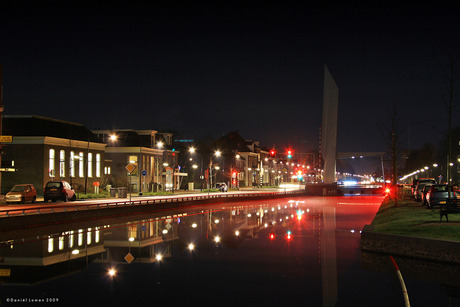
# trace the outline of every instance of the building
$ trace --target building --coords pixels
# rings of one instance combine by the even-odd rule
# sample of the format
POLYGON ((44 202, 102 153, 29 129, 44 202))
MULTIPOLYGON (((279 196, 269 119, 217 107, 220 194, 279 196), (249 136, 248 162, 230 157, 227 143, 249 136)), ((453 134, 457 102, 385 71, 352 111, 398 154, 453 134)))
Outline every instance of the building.
POLYGON ((114 187, 128 187, 129 191, 138 193, 155 192, 162 190, 178 189, 179 185, 179 178, 185 174, 179 173, 176 169, 178 165, 177 160, 179 152, 172 149, 172 133, 160 133, 154 130, 115 129, 113 130, 93 130, 93 132, 99 140, 107 145, 105 149, 106 157, 111 163, 111 178, 108 183, 114 187))
POLYGON ((44 187, 48 181, 64 180, 70 183, 77 192, 99 192, 100 187, 105 185, 108 178, 104 173, 105 149, 106 145, 97 141, 93 133, 81 124, 33 115, 3 116, 3 135, 12 136, 12 142, 2 144, 2 167, 8 171, 2 172, 2 194, 7 193, 14 184, 29 183, 34 184, 37 190, 37 194, 42 195, 44 187))

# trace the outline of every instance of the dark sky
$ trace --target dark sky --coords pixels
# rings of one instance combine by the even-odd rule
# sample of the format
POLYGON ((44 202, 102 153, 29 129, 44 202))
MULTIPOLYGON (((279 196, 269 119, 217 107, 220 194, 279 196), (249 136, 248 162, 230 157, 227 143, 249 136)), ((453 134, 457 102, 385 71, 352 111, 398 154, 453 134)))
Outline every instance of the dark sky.
MULTIPOLYGON (((432 126, 447 130, 446 113, 442 106, 443 67, 447 62, 447 42, 451 39, 458 46, 460 11, 452 7, 402 7, 288 6, 246 5, 242 6, 176 5, 141 6, 129 5, 96 6, 92 2, 74 7, 39 4, 40 6, 18 5, 16 1, 3 1, 0 5, 0 62, 3 68, 5 114, 34 114, 82 123, 91 128, 175 129, 183 137, 196 139, 209 133, 217 137, 237 129, 244 138, 260 140, 263 146, 282 148, 289 146, 304 151, 317 149, 319 128, 321 121, 324 64, 328 67, 339 88, 339 151, 387 151, 379 123, 388 126, 392 105, 396 104, 408 146, 415 148, 426 142, 436 142, 441 135, 432 126)), ((453 125, 459 124, 457 111, 453 125)))

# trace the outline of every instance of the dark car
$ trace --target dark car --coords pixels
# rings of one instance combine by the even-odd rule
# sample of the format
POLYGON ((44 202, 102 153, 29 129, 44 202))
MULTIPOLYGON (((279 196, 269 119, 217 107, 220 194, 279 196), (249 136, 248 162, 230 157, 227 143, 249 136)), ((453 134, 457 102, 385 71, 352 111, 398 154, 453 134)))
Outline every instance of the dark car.
POLYGON ((11 190, 6 194, 6 202, 7 204, 12 203, 24 203, 30 201, 33 203, 37 202, 36 201, 36 190, 33 184, 18 184, 13 186, 11 190))
POLYGON ((432 185, 430 191, 426 194, 427 204, 428 208, 433 208, 433 206, 439 206, 445 204, 449 202, 453 204, 457 204, 457 197, 455 192, 452 186, 448 185, 432 185))
POLYGON ((44 202, 49 202, 47 201, 52 200, 54 202, 58 200, 68 201, 71 200, 71 201, 76 200, 76 196, 75 192, 71 187, 69 183, 65 181, 49 181, 46 185, 44 191, 44 202))

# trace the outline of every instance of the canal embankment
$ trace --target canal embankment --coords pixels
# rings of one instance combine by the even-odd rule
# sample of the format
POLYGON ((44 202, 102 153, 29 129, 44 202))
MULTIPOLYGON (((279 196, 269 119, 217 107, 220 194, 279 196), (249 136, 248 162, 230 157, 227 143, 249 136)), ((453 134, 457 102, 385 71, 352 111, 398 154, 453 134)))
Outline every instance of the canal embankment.
POLYGON ((394 200, 387 197, 382 203, 372 223, 364 227, 361 236, 361 249, 366 252, 371 252, 397 256, 401 256, 440 262, 460 264, 460 215, 449 215, 449 223, 446 220, 440 221, 439 209, 428 209, 419 202, 408 200, 394 200))
POLYGON ((130 215, 143 215, 181 208, 187 208, 200 207, 217 203, 246 202, 256 200, 267 200, 281 198, 302 196, 306 194, 303 190, 294 190, 296 191, 278 192, 252 193, 248 192, 236 193, 227 193, 204 195, 178 195, 174 197, 156 198, 143 198, 130 201, 126 200, 122 201, 90 202, 81 203, 75 202, 71 204, 65 203, 61 205, 36 205, 23 209, 14 210, 14 208, 7 210, 1 210, 0 227, 1 232, 8 232, 26 229, 37 229, 42 227, 67 223, 81 223, 85 221, 90 221, 98 219, 104 219, 108 220, 130 215))

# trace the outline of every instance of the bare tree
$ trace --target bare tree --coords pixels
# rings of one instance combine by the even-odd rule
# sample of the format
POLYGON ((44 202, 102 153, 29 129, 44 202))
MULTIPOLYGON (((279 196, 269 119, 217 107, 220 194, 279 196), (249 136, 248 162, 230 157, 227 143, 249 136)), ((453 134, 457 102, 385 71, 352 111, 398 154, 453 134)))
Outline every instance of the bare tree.
POLYGON ((384 140, 388 147, 391 158, 391 182, 393 186, 397 183, 399 163, 398 162, 401 158, 401 149, 403 141, 402 136, 402 130, 400 127, 401 120, 395 101, 389 114, 389 120, 387 125, 380 125, 384 140))
POLYGON ((454 108, 459 105, 454 103, 457 95, 457 90, 456 86, 457 82, 457 72, 458 52, 452 42, 453 41, 449 41, 447 48, 447 67, 445 66, 442 67, 445 81, 446 81, 446 85, 443 89, 443 96, 442 96, 445 108, 446 108, 448 120, 448 130, 446 172, 446 179, 449 184, 452 178, 452 175, 449 167, 452 162, 452 117, 454 108))

